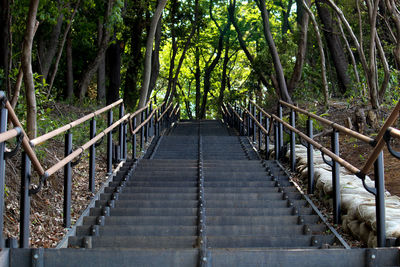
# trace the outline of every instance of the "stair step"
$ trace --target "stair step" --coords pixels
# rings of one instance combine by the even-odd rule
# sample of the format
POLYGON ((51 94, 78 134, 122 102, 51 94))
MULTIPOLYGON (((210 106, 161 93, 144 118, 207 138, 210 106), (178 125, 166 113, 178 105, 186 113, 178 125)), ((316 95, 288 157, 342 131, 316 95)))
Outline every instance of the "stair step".
MULTIPOLYGON (((197 200, 198 193, 177 193, 173 194, 169 193, 136 193, 128 194, 130 193, 125 193, 123 194, 119 194, 118 199, 121 200, 134 200, 138 199, 143 200, 179 200, 197 200)), ((104 193, 100 195, 100 200, 110 200, 112 195, 112 194, 108 193, 104 193)))
POLYGON ((294 214, 294 208, 206 208, 206 216, 216 216, 220 215, 221 216, 266 216, 289 215, 312 215, 312 208, 298 208, 298 214, 294 214))
MULTIPOLYGON (((98 226, 98 235, 103 236, 193 236, 197 235, 197 226, 173 225, 115 225, 106 225, 104 226, 98 226)), ((77 232, 75 233, 79 236, 86 236, 91 235, 92 226, 86 225, 77 227, 77 232)))
MULTIPOLYGON (((197 225, 197 215, 195 216, 158 216, 160 217, 154 216, 104 216, 105 225, 186 225, 188 226, 197 225)), ((96 219, 97 221, 98 216, 85 216, 83 223, 85 225, 92 225, 96 224, 96 219)))
POLYGON ((206 225, 275 225, 273 224, 280 225, 309 224, 315 224, 320 221, 319 217, 316 215, 303 215, 299 216, 289 215, 262 216, 232 216, 228 215, 220 216, 211 216, 207 214, 206 221, 206 225))
MULTIPOLYGON (((110 208, 110 216, 193 216, 197 215, 197 208, 110 208)), ((102 209, 98 208, 93 208, 89 211, 91 216, 99 216, 103 215, 102 213, 102 209)))

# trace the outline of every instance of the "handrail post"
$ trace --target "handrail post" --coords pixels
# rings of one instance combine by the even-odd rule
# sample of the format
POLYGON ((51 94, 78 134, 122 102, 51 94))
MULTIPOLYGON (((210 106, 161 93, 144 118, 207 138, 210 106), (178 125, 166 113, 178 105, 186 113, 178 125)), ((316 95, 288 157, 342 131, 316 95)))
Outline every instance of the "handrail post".
MULTIPOLYGON (((290 163, 291 171, 294 172, 296 167, 296 162, 295 143, 295 133, 294 131, 290 131, 290 163)), ((290 124, 294 129, 295 127, 295 113, 293 109, 291 109, 290 118, 290 124)))
MULTIPOLYGON (((71 162, 68 162, 64 167, 64 197, 63 214, 64 212, 63 221, 63 226, 67 228, 71 227, 71 178, 72 180, 71 175, 72 171, 71 162)), ((72 153, 72 134, 69 129, 65 135, 65 151, 64 156, 66 157, 70 154, 72 153)))
POLYGON ((123 155, 122 157, 124 161, 125 160, 127 159, 127 133, 128 135, 127 130, 127 123, 126 121, 122 124, 124 125, 123 130, 124 128, 123 141, 123 152, 122 150, 123 155))
POLYGON ((241 133, 240 133, 243 137, 245 134, 245 113, 242 109, 241 113, 242 115, 241 127, 240 130, 241 128, 241 133))
MULTIPOLYGON (((313 145, 309 143, 308 142, 307 149, 307 155, 308 175, 308 192, 309 194, 313 194, 314 190, 314 173, 313 154, 313 145)), ((313 139, 313 120, 310 118, 308 118, 307 123, 307 134, 310 139, 313 139)))
MULTIPOLYGON (((5 160, 4 156, 5 146, 5 142, 1 142, 3 143, 0 143, 0 247, 2 247, 4 242, 3 241, 3 229, 4 203, 4 196, 5 174, 5 160)), ((4 108, 2 102, 2 106, 0 110, 0 133, 6 132, 7 128, 7 109, 4 108)))
MULTIPOLYGON (((148 122, 142 127, 144 127, 145 135, 145 143, 147 143, 149 135, 149 122, 148 122)), ((144 114, 144 118, 146 121, 150 113, 149 112, 149 108, 148 106, 145 110, 144 114)))
MULTIPOLYGON (((110 131, 107 135, 107 175, 111 175, 112 173, 112 131, 110 131)), ((113 119, 113 112, 111 108, 108 112, 108 127, 112 125, 113 119)))
POLYGON ((253 143, 257 142, 256 141, 257 124, 256 124, 255 120, 257 119, 256 116, 256 109, 255 105, 252 105, 252 111, 250 111, 252 114, 254 118, 253 120, 252 118, 252 128, 253 134, 252 132, 253 136, 253 143))
POLYGON ((375 200, 376 204, 376 221, 377 243, 377 247, 384 247, 386 242, 385 227, 385 198, 384 191, 385 193, 384 182, 384 164, 383 151, 381 151, 377 159, 374 164, 374 176, 376 192, 375 200))
MULTIPOLYGON (((249 115, 247 117, 247 136, 251 137, 250 136, 250 125, 251 119, 249 115)), ((248 108, 249 114, 251 111, 251 104, 249 101, 248 108)))
POLYGON ((279 152, 280 154, 279 147, 279 127, 278 122, 274 122, 274 142, 275 156, 275 160, 279 160, 279 152))
MULTIPOLYGON (((149 124, 149 135, 151 138, 154 134, 154 127, 153 123, 154 117, 153 115, 150 119, 149 124)), ((151 102, 150 105, 150 115, 153 111, 153 107, 151 102)))
MULTIPOLYGON (((262 134, 261 127, 258 127, 258 150, 261 151, 262 141, 262 134)), ((260 110, 259 112, 259 122, 261 126, 262 124, 263 119, 262 115, 262 113, 260 110)))
MULTIPOLYGON (((332 159, 332 173, 333 195, 333 212, 334 222, 335 224, 339 224, 341 220, 341 199, 340 188, 339 163, 332 159)), ((339 156, 339 132, 335 129, 333 129, 331 137, 331 142, 332 152, 339 156)))
POLYGON ((25 151, 22 154, 21 182, 21 188, 20 186, 21 191, 20 208, 20 248, 29 248, 29 241, 30 209, 30 202, 29 189, 31 174, 31 162, 28 156, 25 151))
MULTIPOLYGON (((270 139, 269 137, 270 133, 266 134, 265 135, 265 148, 266 158, 268 161, 269 157, 269 147, 270 139)), ((265 129, 269 130, 270 119, 267 116, 265 119, 265 129)))
MULTIPOLYGON (((90 147, 89 152, 89 191, 93 193, 94 193, 95 187, 95 144, 94 144, 90 147)), ((96 135, 96 121, 94 117, 93 117, 90 123, 90 139, 93 139, 96 135)))
MULTIPOLYGON (((278 122, 279 129, 278 130, 279 134, 278 138, 279 144, 278 142, 279 148, 280 153, 284 152, 283 151, 283 124, 280 122, 278 122)), ((278 107, 278 113, 279 119, 283 120, 282 111, 282 106, 279 102, 278 107)), ((282 155, 278 155, 279 159, 281 156, 282 155)))
MULTIPOLYGON (((144 150, 144 127, 145 126, 141 127, 140 136, 140 147, 142 153, 144 150)), ((141 112, 141 116, 140 125, 144 120, 144 111, 141 112)))
MULTIPOLYGON (((136 159, 136 133, 132 135, 132 159, 136 159)), ((137 116, 133 117, 133 129, 136 129, 136 117, 137 116)))
MULTIPOLYGON (((119 136, 118 140, 120 148, 120 152, 119 155, 115 155, 117 156, 116 159, 118 161, 122 160, 123 156, 124 146, 123 148, 123 143, 124 127, 122 122, 119 126, 119 136)), ((121 119, 124 115, 124 108, 123 104, 120 104, 119 109, 119 119, 121 119)))

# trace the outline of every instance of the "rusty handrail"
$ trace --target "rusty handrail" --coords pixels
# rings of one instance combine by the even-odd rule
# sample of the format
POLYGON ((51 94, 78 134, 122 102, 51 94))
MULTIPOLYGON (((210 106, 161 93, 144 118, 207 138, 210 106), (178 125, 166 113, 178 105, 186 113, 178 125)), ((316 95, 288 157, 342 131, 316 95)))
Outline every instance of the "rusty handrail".
POLYGON ((22 133, 21 129, 20 127, 16 127, 14 128, 9 130, 5 132, 0 133, 0 143, 4 142, 13 138, 16 137, 22 133))
POLYGON ((249 101, 254 105, 255 105, 256 108, 260 111, 266 116, 270 119, 271 119, 271 115, 262 109, 258 104, 251 100, 249 101))
POLYGON ((342 133, 346 134, 366 143, 370 144, 374 144, 374 139, 365 135, 359 133, 327 119, 321 117, 315 114, 311 113, 296 106, 281 100, 279 100, 279 103, 285 106, 297 111, 298 112, 308 116, 326 125, 328 125, 342 133))
POLYGON ((104 136, 129 118, 130 114, 128 113, 120 119, 101 132, 93 138, 91 139, 86 143, 78 148, 66 157, 48 169, 46 170, 45 174, 47 177, 50 176, 70 162, 76 157, 78 156, 99 140, 104 137, 104 136))
POLYGON ((124 101, 121 99, 107 106, 100 109, 70 123, 52 131, 36 138, 29 142, 33 145, 31 146, 36 146, 62 133, 75 127, 92 118, 111 109, 116 106, 122 103, 124 101))

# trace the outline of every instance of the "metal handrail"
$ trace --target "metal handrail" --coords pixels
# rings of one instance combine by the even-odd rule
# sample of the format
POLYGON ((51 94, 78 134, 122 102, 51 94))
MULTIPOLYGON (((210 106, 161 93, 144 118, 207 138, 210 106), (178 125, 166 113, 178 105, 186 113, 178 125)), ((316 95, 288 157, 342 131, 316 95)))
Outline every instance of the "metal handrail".
POLYGON ((66 157, 45 171, 45 174, 47 177, 50 176, 70 162, 76 157, 78 156, 99 140, 104 137, 104 136, 129 118, 130 114, 128 113, 123 117, 101 132, 93 138, 91 139, 86 143, 78 148, 66 157))
POLYGON ((36 138, 30 141, 30 142, 32 146, 36 146, 43 143, 48 140, 75 127, 87 121, 92 118, 105 112, 122 103, 124 101, 121 99, 107 106, 89 114, 66 125, 52 131, 36 138))
POLYGON ((327 119, 321 117, 317 115, 302 109, 296 106, 281 100, 279 100, 279 103, 285 106, 314 119, 326 125, 328 125, 337 130, 340 132, 344 133, 368 144, 374 144, 374 139, 365 135, 359 133, 343 126, 327 119))

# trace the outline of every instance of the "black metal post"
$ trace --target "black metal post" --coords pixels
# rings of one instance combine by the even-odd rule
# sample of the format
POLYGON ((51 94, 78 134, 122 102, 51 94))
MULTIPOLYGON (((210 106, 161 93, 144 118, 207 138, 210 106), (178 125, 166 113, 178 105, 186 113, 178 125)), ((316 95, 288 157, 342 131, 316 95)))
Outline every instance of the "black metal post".
MULTIPOLYGON (((262 134, 263 134, 261 130, 261 127, 258 127, 258 148, 259 152, 261 150, 262 142, 262 134)), ((263 112, 259 111, 259 122, 261 126, 262 124, 263 119, 262 117, 262 113, 263 112)))
MULTIPOLYGON (((3 247, 4 242, 2 232, 3 234, 3 224, 4 204, 4 197, 5 175, 5 160, 4 156, 5 146, 5 142, 1 142, 3 143, 0 143, 0 247, 3 247)), ((1 107, 0 112, 0 133, 6 132, 7 128, 7 118, 8 112, 6 108, 1 107)))
POLYGON ((127 158, 127 134, 128 136, 127 129, 127 122, 124 122, 124 129, 123 144, 123 159, 126 160, 127 158))
POLYGON ((240 133, 243 137, 245 134, 245 114, 242 110, 242 120, 240 128, 240 133))
MULTIPOLYGON (((133 134, 132 137, 132 159, 136 159, 136 134, 133 134)), ((134 117, 133 120, 133 129, 137 128, 136 127, 136 117, 134 117)))
MULTIPOLYGON (((95 189, 95 144, 93 144, 89 149, 89 191, 93 193, 94 193, 95 189)), ((90 123, 90 139, 93 139, 96 135, 96 122, 95 118, 93 118, 90 123)))
MULTIPOLYGON (((339 163, 335 161, 332 158, 332 173, 333 195, 333 214, 334 222, 335 224, 339 224, 341 220, 341 199, 340 188, 339 163)), ((332 152, 339 156, 339 132, 336 130, 334 128, 331 137, 331 142, 332 152)))
POLYGON ((256 142, 256 133, 257 131, 256 126, 257 128, 255 121, 257 119, 256 116, 256 108, 254 104, 253 106, 252 109, 253 107, 252 111, 251 111, 254 118, 252 121, 252 128, 253 142, 256 142))
POLYGON ((275 133, 274 140, 275 157, 276 160, 279 160, 279 155, 280 151, 279 146, 279 126, 277 122, 274 122, 274 135, 275 133))
MULTIPOLYGON (((268 161, 269 157, 269 143, 270 139, 269 136, 270 132, 269 134, 265 134, 265 148, 266 158, 268 161)), ((269 127, 270 121, 268 117, 266 117, 265 120, 265 128, 268 132, 269 131, 269 127)))
MULTIPOLYGON (((123 156, 124 146, 123 148, 123 144, 124 126, 122 122, 119 126, 119 138, 118 142, 120 147, 120 152, 118 156, 117 154, 116 160, 118 161, 122 160, 123 156)), ((124 107, 122 103, 119 107, 119 119, 121 119, 124 115, 124 107)))
MULTIPOLYGON (((296 162, 295 143, 295 133, 294 131, 290 131, 290 163, 291 171, 294 172, 296 167, 296 162)), ((290 115, 290 123, 293 128, 295 128, 295 113, 293 109, 292 108, 290 115)))
MULTIPOLYGON (((154 116, 152 117, 151 118, 149 122, 149 135, 151 138, 154 134, 154 116)), ((153 111, 152 103, 150 103, 150 112, 149 110, 150 114, 149 112, 150 115, 153 111)))
MULTIPOLYGON (((309 143, 308 142, 307 150, 307 154, 308 174, 308 192, 309 194, 313 194, 314 190, 314 173, 313 154, 313 145, 309 143)), ((312 119, 308 118, 307 123, 307 134, 309 138, 313 139, 313 123, 312 119)))
MULTIPOLYGON (((63 226, 69 228, 71 225, 71 188, 72 172, 71 161, 64 166, 64 196, 63 211, 64 215, 63 220, 63 226)), ((70 131, 69 129, 65 135, 65 151, 64 156, 66 157, 70 154, 72 153, 72 135, 70 131)))
POLYGON ((21 181, 21 187, 20 212, 20 248, 29 248, 29 240, 30 210, 30 202, 29 189, 31 174, 31 164, 30 160, 28 156, 25 152, 22 152, 22 158, 21 181))
MULTIPOLYGON (((247 117, 247 136, 250 136, 250 125, 251 119, 249 115, 247 117)), ((251 113, 251 105, 249 101, 248 108, 249 113, 251 113)))
MULTIPOLYGON (((145 142, 147 143, 149 135, 149 123, 147 122, 144 126, 145 130, 144 128, 145 132, 145 142)), ((147 107, 147 109, 145 111, 145 118, 144 118, 146 121, 149 115, 149 111, 148 113, 149 107, 147 107)))
MULTIPOLYGON (((140 132, 141 130, 140 134, 141 132, 140 141, 140 148, 143 153, 144 149, 144 126, 142 126, 140 132)), ((141 118, 140 125, 144 120, 144 111, 142 111, 141 114, 141 118)))
POLYGON ((381 151, 377 159, 374 164, 374 176, 376 192, 375 200, 376 204, 376 221, 377 243, 377 247, 384 247, 386 242, 385 227, 385 198, 384 191, 385 193, 384 180, 384 164, 383 151, 381 151))
MULTIPOLYGON (((278 121, 279 128, 278 130, 279 134, 278 138, 279 142, 279 150, 281 154, 283 150, 283 124, 279 122, 278 121)), ((278 115, 281 120, 283 119, 282 114, 282 105, 280 104, 278 104, 278 115)), ((281 156, 282 155, 279 155, 279 159, 281 156)))
MULTIPOLYGON (((110 175, 112 174, 112 131, 110 131, 107 135, 107 174, 110 175)), ((111 110, 109 110, 108 115, 108 127, 112 125, 113 119, 113 111, 111 110)))

